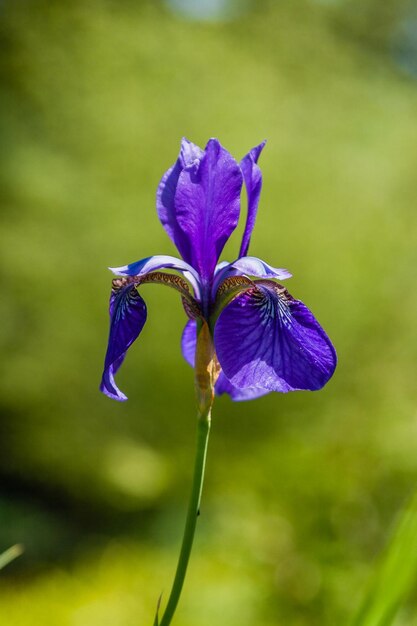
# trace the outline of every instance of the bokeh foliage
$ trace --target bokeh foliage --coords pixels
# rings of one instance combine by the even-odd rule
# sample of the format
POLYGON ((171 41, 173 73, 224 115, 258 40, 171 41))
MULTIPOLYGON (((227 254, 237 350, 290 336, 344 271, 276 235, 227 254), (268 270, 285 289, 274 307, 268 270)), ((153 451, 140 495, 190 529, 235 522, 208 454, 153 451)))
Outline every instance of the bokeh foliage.
MULTIPOLYGON (((238 158, 265 137, 269 141, 262 158, 264 189, 251 251, 276 266, 288 267, 294 275, 287 287, 311 307, 336 344, 340 362, 335 377, 323 392, 310 394, 271 395, 255 402, 234 404, 223 398, 216 403, 201 524, 178 624, 198 624, 324 626, 345 623, 359 602, 375 561, 400 510, 417 485, 416 361, 417 353, 415 270, 417 263, 416 165, 417 155, 417 83, 397 67, 390 53, 389 34, 406 11, 406 3, 392 2, 377 36, 372 29, 374 2, 358 17, 354 1, 335 6, 305 1, 260 1, 233 22, 191 23, 157 2, 2 0, 1 12, 1 270, 4 281, 1 301, 0 551, 17 542, 25 543, 25 554, 1 573, 0 608, 10 626, 121 625, 151 623, 157 597, 170 583, 182 525, 193 456, 194 412, 192 373, 179 354, 179 340, 185 317, 175 292, 150 285, 143 288, 150 315, 141 339, 128 356, 119 380, 130 401, 120 406, 97 393, 107 333, 108 265, 119 265, 151 254, 176 252, 156 218, 154 196, 160 175, 174 160, 182 134, 201 145, 213 134, 238 158)), ((410 626, 416 618, 416 598, 411 598, 396 624, 410 626)), ((232 259, 240 240, 236 232, 224 253, 232 259)))

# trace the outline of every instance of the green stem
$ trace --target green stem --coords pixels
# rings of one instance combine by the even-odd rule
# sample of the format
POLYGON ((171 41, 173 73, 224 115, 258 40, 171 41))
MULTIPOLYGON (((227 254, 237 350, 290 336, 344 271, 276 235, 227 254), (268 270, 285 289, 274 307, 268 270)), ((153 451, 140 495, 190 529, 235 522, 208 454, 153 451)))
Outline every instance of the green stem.
POLYGON ((208 442, 210 429, 211 415, 211 406, 207 410, 198 417, 197 448, 195 460, 193 481, 182 544, 172 589, 163 616, 159 622, 157 615, 155 619, 154 626, 169 626, 174 615, 179 600, 183 585, 191 552, 200 505, 203 484, 208 442))
POLYGON ((20 544, 16 544, 8 549, 0 555, 0 570, 7 565, 12 561, 23 553, 23 548, 20 544))

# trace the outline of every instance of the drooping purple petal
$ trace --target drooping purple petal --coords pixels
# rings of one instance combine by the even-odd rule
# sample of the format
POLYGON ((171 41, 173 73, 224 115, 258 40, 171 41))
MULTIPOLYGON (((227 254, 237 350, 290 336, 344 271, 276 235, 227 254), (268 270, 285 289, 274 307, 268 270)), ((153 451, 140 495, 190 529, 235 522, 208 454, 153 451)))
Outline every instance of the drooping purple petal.
POLYGON ((188 320, 184 328, 181 339, 181 348, 183 356, 186 361, 191 367, 195 367, 195 357, 197 337, 197 325, 195 320, 188 320))
POLYGON ((224 279, 231 277, 229 276, 244 275, 260 278, 285 280, 293 275, 286 269, 273 267, 256 257, 247 256, 242 257, 230 264, 224 263, 217 264, 216 268, 212 292, 214 298, 218 287, 224 279))
MULTIPOLYGON (((241 401, 253 399, 260 397, 270 392, 269 390, 256 388, 240 389, 234 386, 228 381, 223 372, 221 372, 215 386, 215 393, 220 396, 226 393, 235 401, 241 401)), ((181 342, 181 346, 183 357, 191 367, 195 366, 196 339, 197 335, 197 326, 195 320, 189 320, 186 325, 183 332, 181 342)))
POLYGON ((200 274, 203 284, 208 284, 212 277, 217 261, 226 242, 237 225, 240 211, 240 194, 242 183, 242 173, 237 163, 215 138, 208 142, 203 156, 181 171, 177 183, 174 204, 176 221, 189 243, 189 256, 184 257, 200 274))
POLYGON ((115 375, 122 363, 128 349, 140 333, 146 321, 147 313, 146 305, 133 284, 129 284, 126 286, 112 291, 110 301, 110 330, 108 344, 100 390, 109 397, 121 401, 128 399, 118 388, 114 380, 115 375))
POLYGON ((141 276, 150 272, 163 268, 176 270, 181 272, 192 285, 198 298, 200 290, 199 277, 194 268, 184 261, 168 255, 155 255, 124 266, 108 268, 115 274, 121 276, 141 276))
POLYGON ((285 392, 298 389, 313 390, 321 389, 333 374, 336 364, 335 350, 326 334, 307 307, 301 302, 279 293, 274 288, 259 285, 256 289, 243 293, 225 307, 218 319, 214 334, 216 352, 223 371, 232 384, 240 388, 256 387, 274 391, 285 392))
POLYGON ((226 377, 223 371, 221 371, 215 386, 215 393, 220 396, 226 393, 235 401, 243 401, 255 399, 270 393, 270 390, 253 387, 242 389, 234 386, 226 377))
POLYGON ((252 149, 241 161, 240 166, 242 170, 248 198, 248 208, 245 229, 243 234, 239 257, 246 256, 248 250, 253 229, 255 224, 257 212, 262 185, 262 174, 257 162, 262 151, 265 145, 266 141, 264 141, 252 149))
POLYGON ((184 138, 181 143, 181 147, 179 156, 176 162, 163 176, 158 186, 156 200, 157 210, 159 218, 166 231, 185 261, 192 262, 192 257, 189 239, 178 223, 175 202, 175 195, 180 174, 185 167, 190 167, 194 162, 198 163, 204 153, 199 147, 184 138))

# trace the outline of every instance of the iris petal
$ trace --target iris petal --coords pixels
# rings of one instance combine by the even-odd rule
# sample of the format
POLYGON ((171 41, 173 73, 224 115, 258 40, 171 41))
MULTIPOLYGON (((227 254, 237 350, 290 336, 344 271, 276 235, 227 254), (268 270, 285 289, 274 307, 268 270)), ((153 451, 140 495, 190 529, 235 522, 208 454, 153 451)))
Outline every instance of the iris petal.
POLYGON ((255 224, 257 212, 262 185, 262 174, 257 162, 262 151, 265 145, 266 141, 264 141, 252 149, 242 160, 240 164, 247 192, 248 202, 248 208, 245 229, 243 234, 241 247, 239 257, 246 256, 248 250, 253 229, 255 224))
POLYGON ((191 167, 194 165, 198 166, 199 161, 204 157, 204 151, 200 147, 185 138, 183 138, 181 142, 181 147, 179 157, 183 168, 191 167))
MULTIPOLYGON (((231 384, 221 371, 219 377, 215 385, 215 391, 216 395, 222 395, 226 393, 235 401, 241 401, 253 399, 260 397, 270 392, 269 390, 256 388, 240 389, 231 384)), ((184 358, 191 367, 195 367, 196 335, 197 329, 195 320, 189 320, 186 325, 183 332, 181 342, 181 347, 184 358)))
POLYGON ((200 291, 200 283, 198 274, 189 264, 182 260, 168 255, 156 255, 139 260, 131 264, 123 266, 108 268, 115 274, 121 276, 142 276, 150 272, 163 268, 176 270, 182 273, 187 280, 192 284, 198 298, 200 291))
POLYGON ((237 225, 240 211, 240 194, 242 183, 242 174, 238 164, 216 139, 211 139, 207 144, 203 157, 182 170, 179 176, 174 200, 176 221, 189 242, 190 252, 189 257, 184 257, 198 272, 204 284, 210 282, 218 259, 225 244, 237 225))
POLYGON ((257 257, 247 256, 239 258, 239 259, 231 264, 231 268, 237 270, 239 274, 243 274, 251 276, 255 276, 261 278, 275 278, 281 280, 291 278, 292 274, 286 269, 273 267, 257 257))
POLYGON ((238 388, 256 387, 274 391, 285 392, 298 389, 315 390, 320 389, 333 374, 336 364, 336 354, 331 342, 313 315, 304 304, 281 292, 271 283, 269 287, 258 285, 256 289, 243 293, 224 308, 217 321, 214 333, 216 352, 223 371, 229 381, 238 388))
POLYGON ((197 325, 195 320, 188 320, 184 328, 181 339, 181 348, 183 356, 186 361, 191 367, 195 367, 195 358, 197 335, 197 325))
POLYGON ((218 288, 222 281, 232 276, 241 275, 253 276, 259 278, 284 280, 289 278, 293 275, 286 269, 273 267, 257 257, 247 256, 238 259, 232 263, 228 264, 223 262, 217 265, 214 278, 212 292, 214 298, 218 288))
POLYGON ((181 151, 175 164, 165 172, 160 182, 157 190, 156 203, 159 218, 163 226, 185 261, 192 262, 192 257, 190 243, 189 239, 178 223, 175 202, 175 195, 180 174, 185 167, 189 167, 200 160, 204 153, 199 147, 184 138, 181 143, 181 151))
POLYGON ((215 386, 216 395, 222 395, 226 393, 235 401, 243 401, 255 399, 270 393, 270 390, 253 387, 242 389, 236 387, 228 380, 223 372, 221 372, 215 386))
POLYGON ((108 344, 100 390, 109 397, 121 401, 128 399, 118 388, 114 380, 114 376, 120 367, 130 346, 139 335, 146 321, 147 315, 146 305, 133 284, 129 284, 112 290, 110 301, 110 330, 108 344))

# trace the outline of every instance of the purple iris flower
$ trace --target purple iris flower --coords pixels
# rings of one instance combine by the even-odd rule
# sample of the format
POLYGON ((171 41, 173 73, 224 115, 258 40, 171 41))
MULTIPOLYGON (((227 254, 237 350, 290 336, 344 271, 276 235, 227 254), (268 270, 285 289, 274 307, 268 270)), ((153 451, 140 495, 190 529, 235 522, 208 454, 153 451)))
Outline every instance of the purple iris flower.
POLYGON ((265 142, 252 149, 238 164, 216 139, 210 139, 204 150, 183 138, 177 162, 163 175, 157 191, 157 211, 162 224, 183 258, 159 255, 146 258, 132 264, 110 269, 119 277, 114 279, 110 302, 110 333, 100 390, 115 400, 126 400, 126 396, 117 388, 114 377, 125 357, 127 350, 141 332, 147 317, 146 305, 138 291, 143 283, 161 283, 175 288, 181 295, 184 309, 189 319, 182 334, 182 352, 189 364, 194 366, 198 331, 201 325, 207 323, 215 350, 216 374, 215 392, 219 395, 227 392, 234 401, 252 399, 274 391, 317 390, 323 387, 333 374, 336 364, 336 355, 333 345, 311 312, 301 301, 294 299, 279 282, 292 276, 287 270, 274 268, 258 258, 247 255, 258 207, 263 175, 257 163, 265 142), (246 187, 248 203, 245 228, 238 258, 232 263, 218 262, 224 246, 237 226, 240 212, 240 196, 243 183, 246 187))

